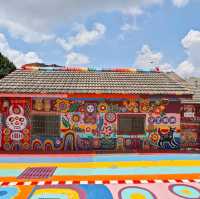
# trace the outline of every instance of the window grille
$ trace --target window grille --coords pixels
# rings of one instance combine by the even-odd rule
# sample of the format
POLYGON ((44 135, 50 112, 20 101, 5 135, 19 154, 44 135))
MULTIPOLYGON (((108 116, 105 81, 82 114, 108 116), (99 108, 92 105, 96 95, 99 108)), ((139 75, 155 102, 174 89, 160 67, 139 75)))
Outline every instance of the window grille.
POLYGON ((120 114, 118 123, 119 125, 119 133, 117 134, 143 134, 145 131, 145 117, 142 115, 121 115, 120 114))
POLYGON ((32 115, 31 118, 31 133, 32 135, 55 136, 59 136, 60 134, 60 116, 58 115, 32 115))

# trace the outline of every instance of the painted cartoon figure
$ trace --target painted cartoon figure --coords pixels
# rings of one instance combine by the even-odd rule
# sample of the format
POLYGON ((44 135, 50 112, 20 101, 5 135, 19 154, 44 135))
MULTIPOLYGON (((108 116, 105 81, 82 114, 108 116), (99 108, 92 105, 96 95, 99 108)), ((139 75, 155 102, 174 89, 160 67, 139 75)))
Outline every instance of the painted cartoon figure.
POLYGON ((11 138, 13 140, 21 140, 23 136, 21 131, 25 129, 27 124, 27 120, 24 115, 24 111, 22 107, 23 106, 18 105, 15 107, 12 105, 9 109, 9 115, 6 120, 6 125, 11 131, 12 129, 11 138))

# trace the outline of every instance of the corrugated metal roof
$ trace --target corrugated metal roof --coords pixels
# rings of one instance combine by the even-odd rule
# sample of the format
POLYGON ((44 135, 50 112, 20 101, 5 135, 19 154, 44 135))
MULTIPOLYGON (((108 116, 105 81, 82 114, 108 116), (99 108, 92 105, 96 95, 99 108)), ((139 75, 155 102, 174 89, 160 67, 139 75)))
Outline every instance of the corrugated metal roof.
POLYGON ((59 70, 52 71, 44 70, 16 70, 4 78, 0 80, 0 93, 46 93, 50 94, 59 93, 104 93, 137 94, 167 94, 171 95, 178 94, 176 95, 192 94, 191 90, 182 82, 177 80, 174 75, 174 73, 154 72, 144 72, 140 71, 132 72, 125 72, 103 71, 86 71, 82 72, 59 70))

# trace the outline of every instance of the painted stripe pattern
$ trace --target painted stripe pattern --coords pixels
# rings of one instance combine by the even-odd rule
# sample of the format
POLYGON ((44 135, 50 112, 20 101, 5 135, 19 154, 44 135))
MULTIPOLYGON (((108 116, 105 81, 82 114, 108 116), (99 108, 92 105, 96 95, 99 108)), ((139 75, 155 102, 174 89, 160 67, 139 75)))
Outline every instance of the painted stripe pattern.
POLYGON ((200 183, 200 179, 174 179, 162 180, 158 179, 150 180, 138 180, 129 179, 125 180, 95 180, 91 181, 85 180, 68 180, 64 181, 58 180, 59 181, 54 180, 42 181, 43 180, 37 181, 18 181, 20 182, 15 181, 11 182, 3 181, 0 182, 0 186, 23 186, 48 185, 52 185, 77 184, 141 184, 160 183, 186 183, 193 182, 200 183))

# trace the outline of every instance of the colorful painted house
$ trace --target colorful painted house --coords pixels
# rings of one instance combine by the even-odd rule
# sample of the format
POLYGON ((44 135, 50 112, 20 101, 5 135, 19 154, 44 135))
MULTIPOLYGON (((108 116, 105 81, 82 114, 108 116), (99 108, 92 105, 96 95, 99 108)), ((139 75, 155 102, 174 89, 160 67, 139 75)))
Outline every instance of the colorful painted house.
POLYGON ((151 71, 147 72, 128 69, 97 70, 82 68, 76 68, 49 66, 37 64, 30 64, 22 67, 22 69, 14 71, 0 81, 0 120, 1 124, 0 145, 0 151, 34 151, 57 152, 104 151, 123 152, 130 151, 134 152, 143 151, 176 150, 181 150, 181 128, 180 124, 181 116, 180 112, 181 106, 181 99, 192 99, 192 91, 184 84, 177 80, 177 76, 173 73, 167 73, 151 71))
POLYGON ((181 144, 182 148, 186 148, 189 150, 191 150, 195 148, 199 148, 200 150, 200 78, 191 78, 187 80, 187 82, 189 85, 194 94, 192 99, 186 99, 182 100, 181 115, 181 126, 182 132, 181 130, 182 136, 182 142, 181 144))

